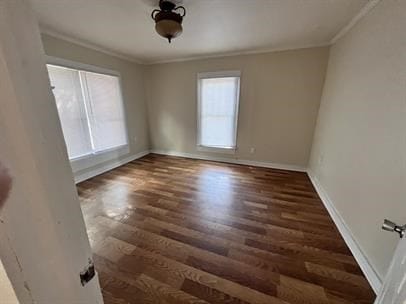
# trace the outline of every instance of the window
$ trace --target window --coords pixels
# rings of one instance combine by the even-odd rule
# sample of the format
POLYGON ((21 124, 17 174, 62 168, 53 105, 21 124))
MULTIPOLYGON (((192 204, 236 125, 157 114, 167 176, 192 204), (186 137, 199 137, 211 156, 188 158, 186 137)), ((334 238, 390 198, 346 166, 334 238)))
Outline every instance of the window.
POLYGON ((240 80, 240 72, 233 72, 207 73, 202 73, 198 75, 198 144, 203 147, 229 149, 236 149, 236 143, 237 127, 240 80))
POLYGON ((119 77, 110 75, 92 72, 53 65, 47 65, 48 71, 56 102, 69 157, 71 159, 127 145, 127 137, 123 109, 120 86, 119 77))

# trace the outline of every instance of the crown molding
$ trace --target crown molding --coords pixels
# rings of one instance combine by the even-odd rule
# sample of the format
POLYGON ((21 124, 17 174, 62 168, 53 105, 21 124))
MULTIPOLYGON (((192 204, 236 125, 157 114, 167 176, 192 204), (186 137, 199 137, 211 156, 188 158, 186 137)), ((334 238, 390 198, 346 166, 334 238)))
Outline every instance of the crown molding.
POLYGON ((363 18, 374 8, 376 7, 379 2, 381 2, 381 0, 369 0, 353 18, 334 36, 330 42, 330 44, 332 44, 336 43, 339 39, 345 35, 363 18))
POLYGON ((60 33, 50 29, 44 26, 40 25, 40 29, 41 33, 56 38, 66 41, 112 56, 128 61, 144 65, 151 65, 160 64, 181 62, 198 60, 211 59, 236 56, 247 55, 263 54, 275 52, 286 51, 290 51, 311 48, 321 47, 325 47, 330 45, 330 43, 313 44, 297 47, 270 48, 257 50, 253 50, 238 52, 216 53, 217 54, 195 56, 187 57, 183 57, 174 59, 151 61, 142 61, 133 57, 122 54, 94 44, 89 42, 60 33))
POLYGON ((87 48, 118 58, 124 60, 139 64, 143 64, 145 63, 133 57, 119 53, 119 52, 108 49, 109 48, 102 47, 92 43, 60 33, 42 25, 40 25, 40 30, 41 34, 44 34, 56 38, 87 48))
POLYGON ((111 56, 138 64, 149 65, 172 63, 199 60, 211 59, 234 56, 249 55, 261 54, 284 51, 290 51, 310 48, 323 47, 329 46, 335 44, 340 38, 344 36, 382 0, 369 0, 361 9, 329 42, 316 44, 311 44, 303 46, 294 46, 278 48, 268 48, 264 49, 234 52, 217 53, 208 55, 201 55, 163 60, 147 60, 143 61, 131 56, 125 55, 121 53, 95 44, 57 32, 43 25, 40 25, 40 29, 41 33, 85 47, 111 56))
POLYGON ((182 62, 198 60, 211 59, 236 56, 247 55, 263 54, 276 52, 287 51, 291 51, 304 49, 321 47, 325 47, 330 45, 330 43, 321 43, 319 44, 310 44, 305 46, 297 47, 270 48, 265 49, 255 50, 236 52, 218 53, 210 55, 206 55, 186 57, 166 60, 148 61, 144 62, 145 65, 150 65, 182 62))

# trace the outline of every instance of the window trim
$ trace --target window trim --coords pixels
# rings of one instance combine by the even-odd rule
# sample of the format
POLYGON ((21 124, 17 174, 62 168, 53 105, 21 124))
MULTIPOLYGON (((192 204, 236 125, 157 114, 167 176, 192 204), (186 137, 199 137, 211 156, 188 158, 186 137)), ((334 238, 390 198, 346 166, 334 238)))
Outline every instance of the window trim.
POLYGON ((237 149, 238 129, 239 108, 241 91, 241 71, 237 70, 227 70, 229 71, 202 72, 197 74, 197 150, 204 152, 217 152, 230 154, 234 154, 237 149), (234 133, 233 137, 234 137, 235 146, 231 147, 213 146, 207 146, 201 144, 201 97, 201 80, 203 79, 222 78, 226 77, 237 77, 238 79, 236 102, 234 122, 235 126, 234 133))
POLYGON ((119 77, 120 81, 121 80, 121 76, 120 72, 113 70, 97 66, 75 61, 57 57, 46 55, 45 54, 46 64, 48 64, 78 70, 109 75, 119 77))
POLYGON ((121 103, 123 111, 123 117, 125 129, 125 133, 126 143, 115 147, 108 148, 103 150, 93 151, 90 153, 79 155, 71 158, 68 156, 71 162, 80 160, 87 159, 100 155, 107 154, 111 152, 123 150, 124 149, 129 150, 129 139, 127 119, 126 113, 127 113, 124 101, 123 92, 122 81, 120 72, 101 67, 83 63, 70 60, 53 56, 45 55, 46 65, 52 65, 57 67, 61 67, 75 70, 96 73, 111 76, 117 77, 118 79, 120 93, 121 103))

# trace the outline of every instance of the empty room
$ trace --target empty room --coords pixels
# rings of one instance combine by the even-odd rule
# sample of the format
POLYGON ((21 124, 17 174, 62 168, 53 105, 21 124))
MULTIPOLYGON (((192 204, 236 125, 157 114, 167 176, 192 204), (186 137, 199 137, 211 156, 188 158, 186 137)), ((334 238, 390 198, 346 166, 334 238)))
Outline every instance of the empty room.
POLYGON ((0 304, 202 304, 206 303, 285 304, 406 304, 406 0, 0 0, 0 304))

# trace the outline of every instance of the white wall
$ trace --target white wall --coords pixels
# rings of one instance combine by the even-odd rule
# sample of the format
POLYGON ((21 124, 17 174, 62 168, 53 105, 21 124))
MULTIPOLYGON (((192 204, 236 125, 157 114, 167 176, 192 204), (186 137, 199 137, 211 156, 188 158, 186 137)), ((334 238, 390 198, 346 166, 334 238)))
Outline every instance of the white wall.
POLYGON ((401 224, 406 223, 406 62, 406 1, 394 0, 383 0, 345 36, 331 48, 327 74, 310 161, 310 169, 325 190, 372 266, 382 279, 387 269, 399 236, 381 231, 381 225, 384 218, 389 218, 401 224))
POLYGON ((147 120, 146 100, 144 92, 144 66, 102 53, 67 41, 43 34, 42 40, 46 54, 50 56, 112 70, 119 72, 121 77, 123 99, 126 118, 129 141, 129 145, 128 149, 121 149, 78 160, 72 161, 72 169, 76 179, 82 179, 86 177, 92 176, 94 172, 98 172, 104 168, 110 168, 115 164, 131 159, 134 156, 149 149, 148 125, 147 120))
POLYGON ((0 211, 0 258, 21 304, 31 303, 83 303, 90 304, 103 303, 97 276, 84 287, 80 283, 79 274, 87 264, 92 255, 68 158, 61 128, 45 65, 44 53, 37 23, 26 0, 1 0, 0 5, 0 160, 8 169, 12 178, 12 189, 9 197, 0 211))
POLYGON ((251 55, 226 57, 147 66, 146 86, 147 90, 151 148, 158 150, 179 152, 211 157, 218 157, 275 163, 300 167, 307 167, 325 74, 328 57, 328 48, 324 47, 251 55), (237 148, 236 155, 201 152, 197 148, 197 73, 202 72, 214 72, 226 70, 241 70, 241 93, 238 125, 237 148), (250 153, 251 148, 255 148, 255 153, 250 153))

